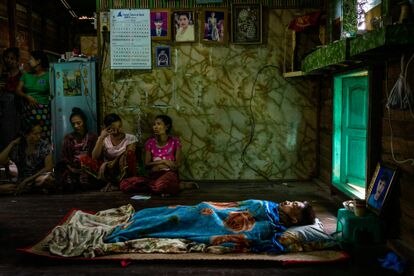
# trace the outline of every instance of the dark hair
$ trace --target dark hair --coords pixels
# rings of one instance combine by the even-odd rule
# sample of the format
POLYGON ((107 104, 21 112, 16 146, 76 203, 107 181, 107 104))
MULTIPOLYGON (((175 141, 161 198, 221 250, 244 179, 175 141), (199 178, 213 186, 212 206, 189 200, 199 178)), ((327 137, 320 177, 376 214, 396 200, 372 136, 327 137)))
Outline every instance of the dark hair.
POLYGON ((122 122, 122 121, 119 115, 118 115, 114 113, 111 113, 105 116, 103 121, 105 126, 105 127, 109 127, 112 123, 117 122, 122 122))
POLYGON ((377 182, 374 188, 375 188, 372 192, 372 194, 375 194, 378 190, 380 180, 385 182, 385 184, 382 191, 381 192, 377 201, 383 201, 385 197, 386 193, 383 191, 387 190, 385 189, 387 186, 390 179, 389 175, 385 173, 383 173, 380 178, 377 182))
POLYGON ((46 54, 43 51, 39 50, 34 50, 36 51, 31 51, 30 54, 34 59, 39 60, 40 60, 40 63, 43 68, 48 68, 49 66, 49 61, 46 54))
POLYGON ((69 119, 71 123, 72 118, 75 116, 79 116, 82 120, 84 124, 85 130, 87 130, 87 118, 85 114, 81 109, 77 107, 73 107, 72 110, 72 112, 69 119))
POLYGON ((18 158, 20 160, 24 160, 24 159, 26 155, 26 151, 27 145, 26 136, 30 134, 36 126, 41 126, 39 121, 35 120, 29 120, 31 121, 24 122, 21 127, 20 132, 21 141, 20 139, 20 145, 17 152, 18 158))
POLYGON ((170 134, 172 129, 172 121, 171 117, 170 117, 167 115, 158 115, 154 118, 157 119, 159 119, 163 121, 163 122, 166 126, 167 127, 166 132, 168 134, 170 134))
POLYGON ((5 61, 5 59, 6 55, 11 54, 12 54, 17 58, 15 59, 19 59, 20 57, 20 52, 19 48, 15 47, 12 47, 5 49, 3 53, 3 61, 5 61))
POLYGON ((388 175, 385 173, 381 175, 383 176, 380 177, 380 180, 384 181, 388 183, 389 179, 390 179, 388 175))
POLYGON ((178 18, 182 16, 183 15, 185 15, 187 18, 188 19, 190 20, 190 14, 186 12, 179 12, 178 14, 178 18))
POLYGON ((315 213, 312 206, 306 201, 304 201, 304 207, 302 210, 302 219, 297 223, 300 225, 307 225, 314 224, 315 222, 315 217, 316 219, 315 213))
POLYGON ((32 120, 22 123, 22 125, 20 131, 20 136, 24 137, 25 136, 31 133, 36 126, 41 126, 40 122, 36 120, 32 120))

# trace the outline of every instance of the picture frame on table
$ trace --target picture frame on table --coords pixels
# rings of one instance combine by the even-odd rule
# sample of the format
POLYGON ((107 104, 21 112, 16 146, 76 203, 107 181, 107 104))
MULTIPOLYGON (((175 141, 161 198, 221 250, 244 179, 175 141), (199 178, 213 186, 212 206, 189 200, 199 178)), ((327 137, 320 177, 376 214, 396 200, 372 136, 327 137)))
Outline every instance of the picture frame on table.
POLYGON ((228 20, 228 10, 224 8, 205 8, 201 10, 200 17, 200 24, 199 22, 200 30, 199 29, 200 37, 200 42, 206 44, 227 44, 228 40, 229 29, 230 31, 228 20))
POLYGON ((155 66, 158 68, 162 68, 171 67, 171 47, 167 45, 163 46, 156 46, 155 49, 155 66))
POLYGON ((191 9, 181 9, 177 10, 172 10, 172 40, 177 43, 183 43, 196 42, 197 19, 195 10, 191 9))
POLYGON ((397 177, 398 169, 388 164, 378 163, 370 183, 367 194, 366 199, 367 208, 379 215, 381 214, 388 200, 390 192, 392 188, 395 184, 397 177))
POLYGON ((169 9, 151 9, 150 12, 150 25, 151 39, 157 41, 167 40, 171 40, 171 10, 169 9))
POLYGON ((263 25, 262 22, 262 4, 231 4, 231 10, 232 24, 231 39, 233 44, 261 44, 262 42, 263 25))

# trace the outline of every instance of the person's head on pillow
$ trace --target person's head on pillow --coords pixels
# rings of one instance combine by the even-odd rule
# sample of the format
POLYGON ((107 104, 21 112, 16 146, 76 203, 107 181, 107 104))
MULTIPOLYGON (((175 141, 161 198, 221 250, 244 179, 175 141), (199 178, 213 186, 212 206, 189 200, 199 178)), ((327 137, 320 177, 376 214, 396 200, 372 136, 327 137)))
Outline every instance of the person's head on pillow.
POLYGON ((281 222, 286 226, 300 225, 304 225, 313 224, 315 221, 315 213, 311 205, 306 201, 300 202, 302 201, 285 201, 279 204, 279 214, 281 222))

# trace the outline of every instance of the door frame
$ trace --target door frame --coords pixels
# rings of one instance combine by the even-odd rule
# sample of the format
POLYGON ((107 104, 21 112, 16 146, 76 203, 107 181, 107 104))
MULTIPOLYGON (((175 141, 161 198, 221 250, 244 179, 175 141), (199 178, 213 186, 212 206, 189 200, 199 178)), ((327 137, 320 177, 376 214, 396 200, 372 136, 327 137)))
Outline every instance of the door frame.
POLYGON ((373 123, 378 120, 372 120, 376 117, 381 117, 377 115, 372 116, 380 110, 379 105, 373 105, 373 100, 379 98, 380 100, 381 93, 377 93, 374 97, 372 91, 382 91, 381 86, 377 84, 382 82, 373 83, 373 79, 381 72, 377 69, 371 68, 359 68, 354 70, 333 75, 333 85, 332 89, 333 93, 332 126, 332 164, 331 185, 337 190, 352 198, 364 198, 367 190, 367 184, 373 173, 373 164, 372 160, 378 160, 380 145, 378 146, 377 138, 373 142, 371 132, 378 133, 378 123, 373 123), (350 185, 344 185, 340 181, 340 163, 336 164, 337 159, 341 160, 340 151, 338 153, 338 146, 341 150, 342 145, 339 138, 339 143, 335 141, 337 130, 338 128, 340 132, 339 135, 341 135, 342 124, 342 118, 336 118, 335 112, 337 104, 341 104, 339 108, 342 110, 342 79, 354 76, 362 76, 360 75, 367 76, 368 87, 367 88, 368 97, 367 116, 367 134, 366 141, 367 145, 366 160, 366 168, 365 191, 359 191, 350 185), (376 153, 373 153, 372 149, 375 143, 377 146, 373 148, 378 149, 376 153), (336 88, 339 83, 341 87, 339 91, 336 88), (339 120, 339 127, 335 122, 339 120), (339 153, 339 157, 335 156, 339 153), (335 94, 340 93, 340 95, 335 94))

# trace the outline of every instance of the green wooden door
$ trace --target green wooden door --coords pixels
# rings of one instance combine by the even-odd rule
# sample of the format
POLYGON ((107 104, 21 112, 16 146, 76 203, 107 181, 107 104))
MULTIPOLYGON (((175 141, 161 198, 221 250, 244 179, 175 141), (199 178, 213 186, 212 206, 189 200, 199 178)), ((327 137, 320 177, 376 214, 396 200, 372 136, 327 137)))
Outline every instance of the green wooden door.
POLYGON ((351 183, 365 188, 367 148, 367 124, 368 120, 367 107, 368 94, 367 89, 367 77, 361 76, 356 77, 343 78, 342 89, 343 102, 342 129, 342 149, 343 153, 341 156, 341 174, 342 182, 347 183, 351 183))
POLYGON ((359 197, 365 197, 364 193, 366 184, 367 158, 368 106, 368 80, 367 71, 352 74, 337 76, 334 80, 334 122, 333 145, 333 184, 348 195, 359 197))

